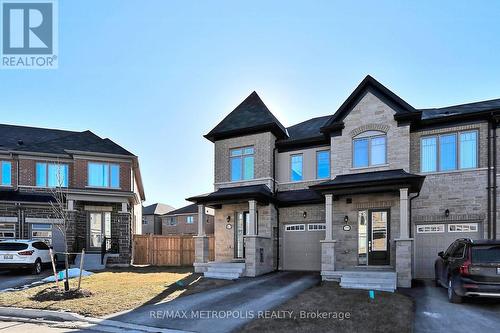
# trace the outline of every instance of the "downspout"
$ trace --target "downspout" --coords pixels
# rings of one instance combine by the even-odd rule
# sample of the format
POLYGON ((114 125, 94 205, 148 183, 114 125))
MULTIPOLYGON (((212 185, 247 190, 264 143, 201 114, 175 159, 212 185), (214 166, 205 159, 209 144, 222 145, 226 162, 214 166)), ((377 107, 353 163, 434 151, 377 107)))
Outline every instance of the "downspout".
POLYGON ((493 185, 493 196, 492 222, 493 229, 492 227, 493 240, 497 239, 497 224, 498 222, 496 217, 497 215, 497 134, 498 124, 496 121, 493 130, 493 185))
POLYGON ((420 193, 420 190, 417 194, 409 199, 409 234, 409 238, 412 238, 412 229, 413 231, 412 224, 412 202, 414 199, 419 197, 420 193))
POLYGON ((487 202, 487 238, 492 240, 492 221, 491 216, 492 218, 491 201, 491 191, 492 187, 491 182, 491 150, 492 128, 492 122, 488 120, 488 124, 487 147, 487 202))
POLYGON ((277 229, 276 238, 277 242, 276 253, 276 269, 274 270, 278 271, 279 270, 280 262, 280 219, 279 208, 277 203, 276 182, 276 166, 275 164, 276 160, 276 156, 277 148, 276 145, 273 149, 273 195, 276 200, 275 201, 275 205, 277 217, 277 229))

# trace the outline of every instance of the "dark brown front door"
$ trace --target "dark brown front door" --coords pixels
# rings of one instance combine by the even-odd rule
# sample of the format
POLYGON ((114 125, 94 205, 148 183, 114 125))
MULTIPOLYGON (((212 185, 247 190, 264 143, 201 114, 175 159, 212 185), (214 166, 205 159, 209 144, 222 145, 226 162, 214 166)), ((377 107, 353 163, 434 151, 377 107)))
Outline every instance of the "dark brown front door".
POLYGON ((389 220, 390 222, 389 210, 369 210, 368 227, 368 256, 369 254, 368 263, 370 265, 390 265, 389 246, 389 220))

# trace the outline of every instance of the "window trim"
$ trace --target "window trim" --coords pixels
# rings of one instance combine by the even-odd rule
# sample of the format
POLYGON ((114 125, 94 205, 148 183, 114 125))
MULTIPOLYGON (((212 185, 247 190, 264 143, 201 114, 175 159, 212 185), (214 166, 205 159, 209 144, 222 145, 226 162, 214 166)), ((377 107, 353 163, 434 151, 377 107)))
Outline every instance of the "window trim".
POLYGON ((295 154, 290 154, 289 163, 289 170, 290 174, 289 176, 290 182, 299 182, 304 181, 304 154, 302 153, 297 153, 295 154), (301 179, 297 180, 293 180, 292 177, 293 174, 292 169, 292 165, 293 165, 292 161, 294 156, 301 156, 301 179))
POLYGON ((367 131, 366 131, 356 135, 356 136, 352 137, 351 144, 351 148, 352 152, 351 157, 351 167, 354 169, 361 169, 365 168, 378 167, 388 165, 388 146, 387 133, 380 131, 374 131, 381 133, 368 136, 360 136, 367 131), (364 166, 355 166, 355 142, 360 140, 368 140, 368 146, 367 150, 368 154, 368 164, 364 166), (384 163, 372 164, 372 139, 381 138, 382 136, 385 140, 385 150, 384 163))
POLYGON ((447 231, 451 233, 460 233, 475 232, 479 232, 479 224, 477 223, 449 223, 447 227, 447 231), (469 230, 451 230, 452 225, 453 226, 467 226, 469 230), (471 227, 475 227, 475 230, 471 230, 471 227))
POLYGON ((308 224, 307 225, 307 231, 316 232, 325 231, 326 229, 326 223, 310 223, 308 224), (316 229, 312 228, 312 226, 318 227, 316 229))
POLYGON ((315 152, 316 162, 316 179, 318 180, 327 179, 331 178, 331 154, 330 149, 326 149, 322 150, 318 150, 315 152), (328 155, 328 176, 320 178, 319 175, 319 170, 318 155, 321 153, 327 153, 328 155))
POLYGON ((255 146, 253 145, 246 145, 248 146, 243 146, 231 148, 229 150, 229 176, 230 182, 250 181, 255 179, 255 146), (252 178, 246 179, 244 177, 245 172, 244 159, 245 156, 253 156, 253 159, 254 165, 252 178), (241 161, 241 175, 240 179, 234 180, 233 181, 232 172, 232 162, 233 158, 239 158, 241 161), (241 155, 233 156, 232 156, 231 152, 235 150, 242 150, 242 151, 241 155), (248 148, 252 148, 253 152, 252 154, 245 154, 244 151, 248 148))
POLYGON ((428 234, 441 233, 445 233, 446 227, 445 229, 445 224, 418 224, 420 225, 416 225, 416 233, 421 234, 428 234), (419 230, 419 228, 436 228, 439 230, 419 230))
POLYGON ((120 179, 121 175, 121 167, 119 163, 104 162, 98 161, 89 161, 87 164, 87 187, 92 188, 97 188, 116 189, 120 189, 121 187, 121 183, 120 179), (93 185, 90 184, 90 168, 91 164, 104 165, 108 165, 108 184, 107 186, 93 185), (111 167, 113 166, 117 166, 118 168, 118 186, 112 186, 111 175, 111 167))
POLYGON ((302 232, 306 231, 305 224, 285 224, 285 231, 288 232, 302 232), (294 229, 295 227, 300 228, 298 229, 294 229))
POLYGON ((16 239, 16 235, 17 225, 16 223, 2 223, 4 222, 0 223, 0 239, 16 239), (3 234, 6 232, 12 232, 13 234, 13 236, 12 237, 8 237, 3 234), (11 228, 7 228, 4 226, 9 225, 13 227, 11 228))
POLYGON ((0 187, 11 187, 13 186, 12 181, 12 161, 8 160, 0 160, 0 187), (3 179, 3 167, 4 163, 9 164, 10 166, 10 175, 9 184, 4 184, 2 183, 3 179))
POLYGON ((35 164, 35 187, 42 188, 56 188, 60 185, 53 186, 49 186, 49 165, 54 165, 59 167, 65 167, 66 171, 66 184, 65 184, 59 187, 64 188, 68 188, 70 180, 69 179, 70 172, 69 171, 69 164, 67 163, 60 163, 48 161, 37 161, 35 164), (42 165, 41 164, 45 165, 45 184, 43 185, 39 185, 37 184, 38 172, 38 165, 42 165))
POLYGON ((433 173, 442 173, 458 171, 465 170, 473 170, 479 168, 480 156, 480 136, 479 129, 472 129, 466 130, 452 131, 429 135, 425 135, 421 136, 419 141, 420 147, 420 161, 419 159, 420 167, 420 173, 430 174, 433 173), (469 168, 461 168, 460 165, 460 144, 460 135, 466 133, 470 133, 475 131, 476 135, 476 166, 469 168), (455 149, 456 153, 456 158, 455 163, 456 167, 455 169, 443 170, 441 168, 441 161, 440 157, 441 151, 441 137, 444 136, 451 135, 451 134, 455 135, 456 141, 455 149), (436 163, 434 171, 422 171, 422 167, 423 149, 422 140, 428 138, 436 138, 436 163))
POLYGON ((194 215, 189 215, 187 216, 186 217, 186 224, 194 224, 194 215), (191 222, 188 221, 191 220, 191 222))

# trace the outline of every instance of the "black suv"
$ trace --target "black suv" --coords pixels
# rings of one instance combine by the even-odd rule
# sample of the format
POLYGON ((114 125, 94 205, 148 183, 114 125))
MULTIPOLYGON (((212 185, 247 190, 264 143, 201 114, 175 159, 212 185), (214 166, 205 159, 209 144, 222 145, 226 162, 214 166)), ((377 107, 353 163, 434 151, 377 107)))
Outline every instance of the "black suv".
POLYGON ((448 289, 448 300, 453 303, 458 303, 462 302, 464 296, 471 296, 500 297, 500 240, 473 240, 465 239, 458 239, 450 245, 445 252, 439 252, 438 257, 435 262, 435 280, 437 286, 442 286, 448 289))

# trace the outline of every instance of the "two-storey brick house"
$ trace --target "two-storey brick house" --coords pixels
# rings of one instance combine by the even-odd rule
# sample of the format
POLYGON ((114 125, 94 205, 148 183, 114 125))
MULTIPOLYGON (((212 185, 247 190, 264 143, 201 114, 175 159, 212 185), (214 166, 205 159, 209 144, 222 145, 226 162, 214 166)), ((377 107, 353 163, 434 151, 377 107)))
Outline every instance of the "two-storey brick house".
POLYGON ((219 262, 232 262, 237 275, 255 276, 274 270, 305 270, 320 271, 324 279, 345 280, 366 271, 384 272, 381 278, 392 277, 398 286, 409 287, 413 277, 433 277, 433 264, 438 251, 445 249, 455 238, 494 238, 500 236, 498 217, 499 197, 496 185, 498 174, 498 122, 500 115, 500 99, 436 109, 416 109, 368 75, 333 115, 311 119, 287 128, 282 125, 254 92, 205 136, 215 144, 215 192, 188 199, 199 205, 199 215, 204 213, 203 205, 215 208, 215 263, 207 262, 207 242, 202 224, 196 239, 196 271, 205 271, 207 276, 218 276, 219 262))
POLYGON ((69 229, 67 233, 67 241, 70 251, 80 251, 85 248, 88 253, 101 253, 103 242, 106 242, 105 249, 115 252, 108 261, 109 264, 128 265, 131 261, 131 244, 132 234, 141 233, 141 204, 144 199, 144 194, 139 166, 137 157, 109 139, 103 139, 89 131, 78 132, 10 125, 0 125, 0 239, 23 238, 40 238, 51 244, 56 251, 64 251, 64 237, 57 225, 63 222, 53 211, 51 204, 57 191, 63 193, 67 211, 69 229))
MULTIPOLYGON (((198 232, 198 208, 196 204, 192 204, 170 211, 161 216, 162 230, 162 235, 196 235, 198 232)), ((214 214, 213 209, 205 206, 205 233, 208 235, 213 235, 214 231, 214 214)))

